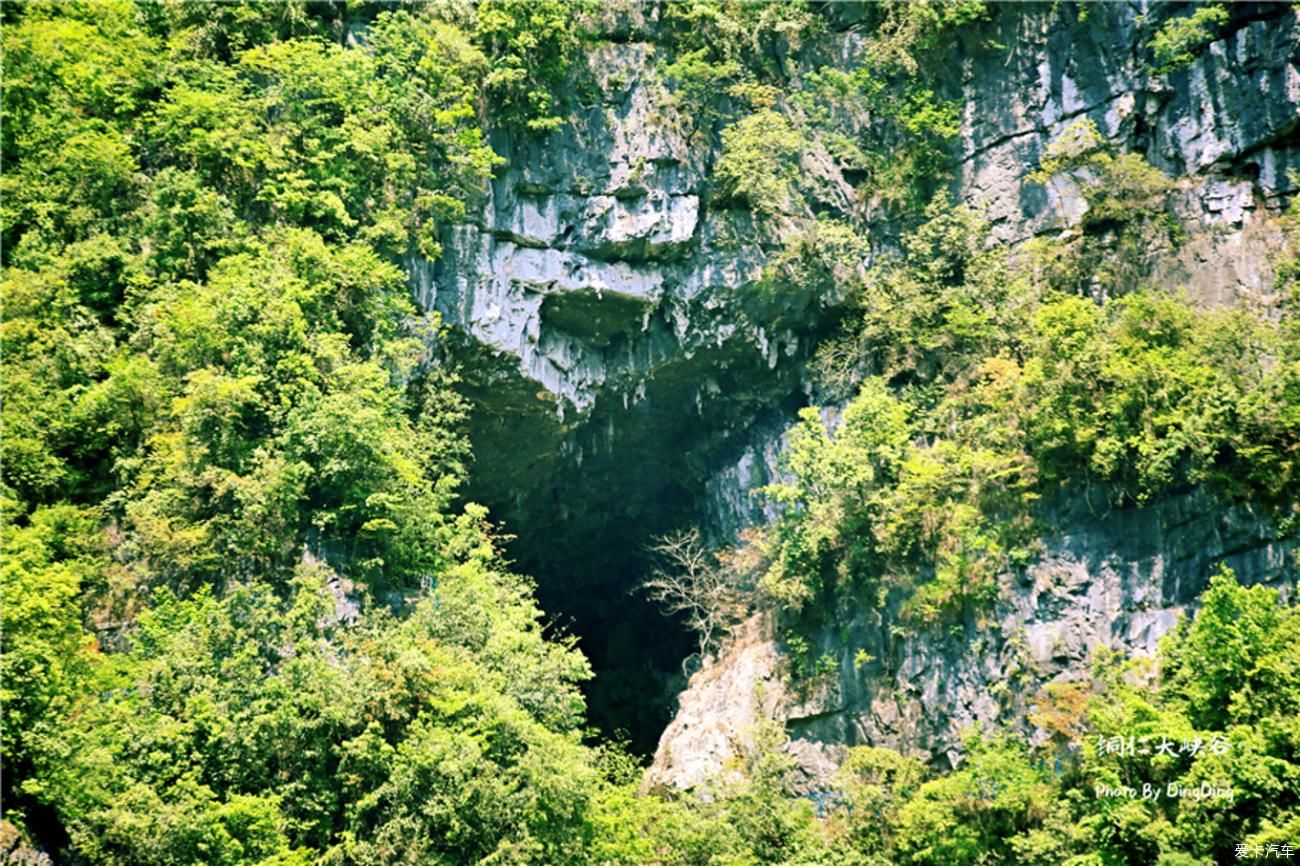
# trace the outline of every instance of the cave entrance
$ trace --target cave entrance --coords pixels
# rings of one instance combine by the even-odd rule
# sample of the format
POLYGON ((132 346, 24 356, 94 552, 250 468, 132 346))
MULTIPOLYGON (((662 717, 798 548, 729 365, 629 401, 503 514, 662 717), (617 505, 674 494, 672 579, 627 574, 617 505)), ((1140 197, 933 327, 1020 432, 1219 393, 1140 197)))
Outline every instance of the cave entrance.
MULTIPOLYGON (((693 515, 691 498, 684 489, 670 487, 654 491, 638 502, 629 502, 621 509, 608 500, 597 505, 597 512, 572 519, 582 523, 551 543, 518 536, 508 548, 522 572, 536 577, 539 604, 560 631, 576 636, 596 675, 584 685, 589 723, 607 737, 626 741, 631 751, 643 757, 654 753, 659 737, 676 710, 676 696, 686 685, 681 662, 697 648, 694 637, 678 621, 666 616, 637 589, 653 564, 645 550, 654 535, 690 521, 693 515)), ((577 477, 569 495, 588 496, 592 490, 577 477)))
POLYGON ((492 412, 488 395, 471 395, 478 407, 471 424, 476 469, 467 496, 486 505, 511 537, 506 548, 516 570, 536 580, 538 601, 554 631, 576 637, 596 675, 583 686, 588 706, 588 720, 604 737, 623 740, 639 756, 651 755, 675 710, 675 697, 685 686, 681 662, 696 649, 695 638, 678 621, 666 616, 637 588, 654 564, 647 551, 655 536, 700 522, 688 444, 698 431, 649 411, 615 409, 618 418, 599 409, 576 429, 565 428, 547 405, 538 410, 492 412))
POLYGON ((753 347, 734 342, 666 359, 650 377, 607 386, 588 413, 560 410, 553 396, 514 370, 467 363, 463 387, 473 409, 469 427, 476 461, 465 496, 486 506, 511 539, 506 547, 516 570, 536 579, 538 600, 554 630, 575 636, 596 674, 585 686, 589 722, 605 737, 625 740, 636 755, 650 756, 676 709, 676 696, 684 689, 683 662, 698 649, 696 639, 680 622, 664 615, 638 588, 655 563, 647 551, 656 536, 706 523, 705 482, 732 458, 760 418, 789 417, 804 401, 794 365, 771 367, 753 347))

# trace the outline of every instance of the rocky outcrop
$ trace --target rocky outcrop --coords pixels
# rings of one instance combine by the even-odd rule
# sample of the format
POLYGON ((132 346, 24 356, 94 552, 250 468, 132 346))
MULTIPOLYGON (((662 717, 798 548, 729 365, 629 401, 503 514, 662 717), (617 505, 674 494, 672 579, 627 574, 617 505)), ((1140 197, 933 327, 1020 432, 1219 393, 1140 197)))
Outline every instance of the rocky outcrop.
MULTIPOLYGON (((516 538, 512 550, 524 570, 538 576, 540 600, 577 634, 601 675, 589 696, 598 723, 630 718, 655 734, 671 713, 675 670, 689 643, 628 591, 645 569, 641 553, 650 534, 701 521, 718 540, 773 515, 750 491, 774 477, 784 428, 811 392, 804 364, 839 316, 835 297, 798 285, 776 293, 759 290, 765 266, 811 213, 767 221, 718 196, 712 179, 719 139, 664 86, 659 74, 661 4, 624 2, 604 6, 571 123, 545 138, 500 129, 492 142, 506 162, 468 223, 447 231, 440 261, 408 263, 416 298, 450 324, 476 410, 470 426, 478 463, 468 495, 487 504, 516 538)), ((1049 143, 1074 120, 1087 116, 1120 149, 1138 151, 1177 180, 1179 212, 1190 231, 1187 242, 1153 260, 1153 278, 1185 286, 1205 303, 1271 303, 1270 253, 1279 243, 1272 216, 1295 191, 1286 169, 1300 164, 1297 16, 1288 5, 1234 4, 1231 21, 1190 67, 1163 78, 1149 71, 1145 42, 1177 6, 1055 3, 997 6, 991 20, 963 31, 938 79, 939 90, 962 105, 953 192, 988 215, 998 241, 1012 243, 1068 229, 1086 206, 1068 185, 1043 187, 1025 179, 1049 143)), ((921 689, 917 706, 876 702, 874 679, 809 715, 787 714, 792 731, 812 742, 883 742, 943 754, 951 721, 988 712, 962 709, 967 691, 986 695, 993 669, 974 666, 932 694, 921 689)), ((851 220, 880 247, 889 245, 892 227, 855 205, 851 178, 815 140, 801 164, 819 211, 851 220)), ((865 41, 863 6, 826 4, 827 32, 779 64, 792 76, 813 59, 849 67, 865 41)), ((717 750, 679 741, 670 728, 657 767, 666 782, 687 754, 717 750)), ((712 695, 722 695, 743 678, 705 668, 712 695)), ((908 676, 921 683, 941 669, 907 661, 908 676)), ((937 642, 933 666, 960 656, 937 642)), ((700 693, 695 685, 682 699, 682 718, 700 693)), ((1162 593, 1171 611, 1187 599, 1162 593)), ((1069 530, 1073 538, 1088 534, 1085 520, 1069 530)), ((1132 594, 1143 578, 1127 573, 1132 594)))
POLYGON ((884 745, 944 766, 956 765, 961 732, 974 722, 1022 723, 1046 683, 1087 681, 1094 653, 1102 647, 1131 656, 1154 656, 1159 638, 1195 607, 1196 600, 1219 564, 1233 569, 1245 582, 1279 585, 1288 596, 1294 589, 1297 549, 1296 540, 1282 541, 1270 519, 1248 504, 1227 502, 1205 490, 1194 490, 1143 508, 1095 511, 1084 491, 1060 502, 1044 517, 1055 529, 1043 539, 1043 554, 1021 574, 1003 574, 994 608, 950 627, 918 630, 900 621, 896 598, 879 608, 864 600, 847 603, 847 623, 812 637, 811 653, 835 659, 836 671, 814 680, 794 681, 785 669, 770 618, 755 617, 737 629, 729 646, 693 676, 648 777, 651 784, 692 787, 722 766, 758 712, 785 722, 809 788, 825 783, 845 745, 884 745))
POLYGON ((1079 218, 1084 205, 1069 187, 1041 186, 1025 179, 1050 142, 1074 121, 1087 116, 1119 149, 1139 152, 1168 175, 1180 179, 1177 209, 1192 238, 1157 261, 1152 279, 1187 287, 1193 296, 1213 304, 1238 301, 1268 302, 1272 279, 1267 265, 1281 240, 1264 215, 1277 210, 1296 192, 1297 181, 1287 173, 1300 165, 1300 31, 1295 14, 1277 4, 1235 4, 1229 26, 1188 67, 1166 76, 1153 74, 1145 45, 1158 25, 1183 11, 1178 4, 1110 4, 1059 8, 1018 7, 1020 14, 1002 15, 996 32, 977 31, 968 38, 969 57, 962 63, 960 91, 963 108, 959 177, 960 195, 988 216, 998 240, 1013 242, 1060 230, 1079 218), (982 40, 1009 47, 999 52, 979 49, 982 40))

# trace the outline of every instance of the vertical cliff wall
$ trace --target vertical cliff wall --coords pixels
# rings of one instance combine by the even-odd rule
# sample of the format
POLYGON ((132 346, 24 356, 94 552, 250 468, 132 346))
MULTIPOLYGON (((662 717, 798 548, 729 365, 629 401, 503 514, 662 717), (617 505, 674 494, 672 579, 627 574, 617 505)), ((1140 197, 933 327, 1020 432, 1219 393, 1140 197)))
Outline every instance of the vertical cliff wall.
MULTIPOLYGON (((679 662, 690 642, 628 590, 644 572, 643 548, 651 534, 698 522, 721 541, 772 513, 751 491, 778 474, 783 430, 812 392, 805 362, 842 315, 836 295, 812 284, 761 292, 765 267, 818 214, 851 222, 877 249, 891 244, 895 228, 854 191, 855 176, 814 136, 799 160, 804 185, 821 191, 807 209, 766 220, 721 193, 714 173, 721 149, 716 127, 670 91, 663 77, 662 5, 610 4, 592 20, 596 33, 568 125, 542 139, 501 130, 493 144, 506 160, 480 212, 445 238, 446 255, 435 265, 411 262, 418 299, 453 326, 454 352, 474 359, 467 385, 478 407, 471 424, 478 462, 471 497, 487 503, 516 539, 511 551, 538 581, 543 605, 580 636, 599 673, 591 695, 594 718, 608 728, 627 727, 644 749, 672 717, 679 662)), ((1282 242, 1273 218, 1295 191, 1287 170, 1300 165, 1298 31, 1291 6, 1245 3, 1189 67, 1166 76, 1152 73, 1146 44, 1158 23, 1183 11, 1173 4, 1015 4, 957 34, 936 77, 940 94, 960 104, 960 132, 952 152, 954 194, 989 216, 996 241, 1011 244, 1072 229, 1086 206, 1075 188, 1027 181, 1048 144, 1076 119, 1088 117, 1117 149, 1138 152, 1176 180, 1177 210, 1190 235, 1178 249, 1152 250, 1146 267, 1153 279, 1186 286, 1201 303, 1273 304, 1270 260, 1282 242)), ((653 779, 687 786, 718 765, 754 707, 754 684, 764 683, 763 711, 785 719, 811 775, 821 771, 842 743, 873 742, 943 756, 963 723, 1019 711, 1036 684, 1083 665, 1095 645, 1146 651, 1203 584, 1210 563, 1228 560, 1249 580, 1286 580, 1295 555, 1265 519, 1245 507, 1226 508, 1202 490, 1140 512, 1097 515, 1066 502, 1056 508, 1059 528, 1028 583, 1006 586, 991 628, 893 641, 882 613, 854 619, 855 639, 882 662, 860 672, 845 658, 842 678, 817 695, 793 695, 781 687, 780 651, 761 617, 744 626, 731 650, 696 674, 659 746, 653 779), (1015 681, 1010 694, 993 694, 992 684, 1015 681)), ((794 80, 812 60, 851 70, 864 43, 867 7, 831 3, 817 10, 825 25, 814 43, 776 45, 776 65, 794 80)), ((813 642, 830 651, 838 639, 820 634, 813 642)))

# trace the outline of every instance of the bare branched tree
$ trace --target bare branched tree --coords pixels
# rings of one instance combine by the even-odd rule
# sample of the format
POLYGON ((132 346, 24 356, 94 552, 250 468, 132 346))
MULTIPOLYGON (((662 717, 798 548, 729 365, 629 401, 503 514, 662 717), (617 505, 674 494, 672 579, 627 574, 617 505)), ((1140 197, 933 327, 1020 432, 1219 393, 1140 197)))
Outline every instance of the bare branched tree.
POLYGON ((744 598, 734 571, 706 548, 697 529, 693 528, 656 537, 649 550, 659 557, 661 564, 640 587, 669 614, 684 614, 686 624, 698 636, 700 656, 704 656, 715 649, 720 638, 744 609, 744 598))

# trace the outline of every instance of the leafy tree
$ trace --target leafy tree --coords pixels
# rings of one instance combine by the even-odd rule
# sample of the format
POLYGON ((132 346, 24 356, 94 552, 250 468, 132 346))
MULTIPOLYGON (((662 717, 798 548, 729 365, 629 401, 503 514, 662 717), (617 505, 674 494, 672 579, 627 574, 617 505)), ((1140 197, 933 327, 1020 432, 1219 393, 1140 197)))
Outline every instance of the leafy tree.
POLYGON ((1216 38, 1217 30, 1228 21, 1229 11, 1223 4, 1207 3, 1196 7, 1190 16, 1173 18, 1165 22, 1155 34, 1149 44, 1157 65, 1157 72, 1167 74, 1190 65, 1195 59, 1197 51, 1216 38))
POLYGON ((898 825, 900 809, 914 797, 925 779, 926 771, 920 762, 888 749, 859 746, 849 750, 836 775, 836 783, 845 793, 850 838, 857 849, 871 851, 890 850, 896 845, 895 829, 898 825))
POLYGON ((976 863, 1009 861, 1008 840, 1032 826, 1054 798, 1055 793, 1043 773, 1031 766, 1022 747, 1004 737, 972 731, 967 738, 966 762, 954 773, 924 783, 898 815, 899 850, 907 863, 976 863))
POLYGON ((1230 570, 1221 567, 1201 597, 1201 607, 1194 619, 1184 619, 1178 630, 1167 637, 1163 655, 1162 684, 1171 696, 1183 702, 1190 721, 1200 729, 1221 730, 1227 724, 1250 724, 1272 717, 1283 718, 1296 715, 1300 698, 1300 668, 1294 666, 1300 616, 1294 608, 1280 606, 1277 590, 1261 586, 1241 587, 1230 570))
POLYGON ((587 671, 572 651, 545 642, 536 631, 536 608, 486 563, 471 554, 400 622, 380 608, 349 629, 337 623, 320 572, 301 571, 287 604, 262 585, 235 588, 218 598, 206 587, 183 601, 165 590, 140 621, 131 651, 116 655, 65 720, 36 728, 39 780, 27 782, 27 792, 53 804, 64 817, 75 848, 92 862, 305 862, 312 850, 355 863, 398 857, 423 862, 443 856, 476 863, 489 855, 552 860, 582 850, 590 771, 575 737, 581 704, 572 683, 587 671), (480 619, 481 633, 450 632, 442 622, 444 593, 462 623, 480 619))
POLYGON ((475 35, 490 59, 492 68, 485 81, 488 90, 498 101, 500 117, 507 122, 517 123, 534 132, 551 132, 563 124, 561 91, 570 74, 582 37, 574 12, 582 7, 556 0, 489 0, 478 5, 475 35))
POLYGON ((4 653, 0 657, 0 696, 4 709, 1 733, 6 763, 4 796, 12 799, 15 782, 31 775, 30 739, 34 728, 45 718, 56 718, 67 712, 83 690, 99 655, 95 641, 82 626, 82 595, 96 580, 96 571, 104 566, 102 540, 96 530, 96 516, 91 510, 63 504, 36 510, 25 527, 6 522, 4 529, 4 653))
POLYGON ((771 108, 764 108, 743 118, 722 132, 723 154, 716 167, 716 173, 726 194, 745 202, 759 213, 771 214, 791 209, 790 199, 798 169, 797 158, 805 145, 805 139, 782 114, 771 108))

